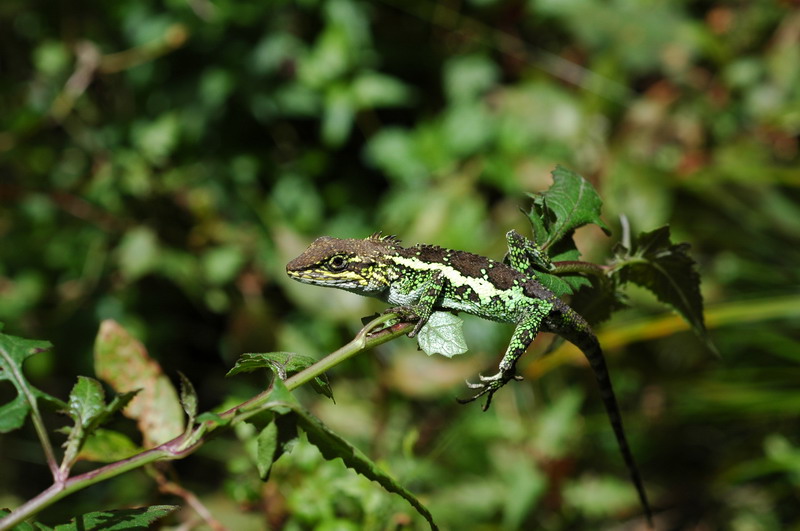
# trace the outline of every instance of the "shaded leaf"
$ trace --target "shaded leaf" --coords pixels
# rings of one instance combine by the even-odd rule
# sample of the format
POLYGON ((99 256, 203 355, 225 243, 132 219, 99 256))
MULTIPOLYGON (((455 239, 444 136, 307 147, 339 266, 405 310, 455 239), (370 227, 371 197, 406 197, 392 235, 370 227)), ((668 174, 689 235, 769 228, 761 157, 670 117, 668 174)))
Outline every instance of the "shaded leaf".
POLYGON ((26 418, 31 408, 30 404, 22 393, 20 394, 11 401, 0 407, 0 433, 6 433, 19 428, 23 425, 26 418))
POLYGON ((112 415, 127 405, 134 397, 138 391, 132 391, 116 396, 109 404, 105 404, 105 393, 99 381, 80 375, 70 394, 68 405, 66 412, 73 422, 73 426, 66 429, 68 436, 65 446, 64 462, 70 465, 78 458, 80 451, 88 437, 104 422, 109 419, 112 415))
POLYGON ((418 342, 421 349, 428 355, 439 354, 449 358, 467 352, 468 348, 463 333, 463 320, 449 312, 434 312, 418 334, 418 342))
POLYGON ((569 303, 571 307, 583 317, 591 325, 595 325, 603 322, 609 319, 613 313, 627 307, 626 299, 622 293, 614 288, 610 282, 606 285, 593 278, 589 282, 590 285, 582 287, 575 291, 571 298, 569 303))
MULTIPOLYGON (((278 376, 282 381, 294 374, 303 370, 317 362, 317 360, 312 357, 289 352, 270 352, 268 353, 246 353, 241 355, 234 366, 225 376, 231 376, 245 372, 251 372, 263 368, 268 369, 278 376)), ((329 398, 333 399, 333 394, 326 374, 322 374, 312 381, 312 387, 319 393, 329 398)))
POLYGON ((153 523, 175 511, 180 506, 174 505, 157 505, 148 507, 129 509, 97 511, 85 514, 72 519, 68 524, 57 525, 54 529, 58 531, 113 531, 149 529, 153 523))
POLYGON ((614 271, 619 277, 620 283, 630 282, 646 288, 654 294, 658 300, 671 306, 687 320, 697 334, 704 339, 711 352, 718 353, 708 337, 704 321, 702 296, 700 290, 700 277, 695 268, 695 261, 688 255, 689 243, 671 244, 670 239, 670 230, 667 225, 653 231, 643 233, 634 241, 630 252, 619 245, 617 251, 617 263, 614 271))
POLYGON ((101 325, 94 347, 95 369, 98 375, 120 394, 137 389, 143 389, 124 410, 124 414, 130 418, 136 419, 138 426, 144 437, 146 447, 152 447, 167 441, 177 436, 183 431, 184 423, 183 409, 177 393, 171 382, 164 374, 159 364, 148 355, 144 346, 113 320, 105 320, 101 325))
POLYGON ((89 434, 77 455, 75 460, 81 460, 104 463, 109 463, 122 460, 132 456, 143 450, 137 445, 126 435, 117 431, 99 428, 89 434))
POLYGON ((180 386, 180 398, 181 404, 188 418, 187 423, 187 427, 191 427, 197 414, 198 406, 198 398, 194 387, 190 380, 181 372, 179 370, 180 386))
POLYGON ((0 407, 0 433, 5 433, 21 427, 30 410, 37 407, 36 400, 42 399, 62 409, 66 408, 66 403, 32 386, 24 376, 22 368, 25 361, 33 355, 51 349, 51 344, 45 341, 31 340, 4 334, 0 334, 0 381, 6 380, 12 383, 18 394, 15 398, 0 407))
MULTIPOLYGON (((431 514, 412 493, 402 486, 359 450, 353 446, 346 440, 331 430, 318 419, 292 399, 292 402, 284 402, 274 407, 274 411, 279 412, 278 407, 282 407, 286 412, 277 419, 279 435, 279 441, 287 429, 281 425, 281 421, 289 421, 289 427, 301 427, 306 434, 309 441, 318 448, 324 457, 329 460, 341 458, 345 465, 365 477, 380 484, 388 491, 399 495, 405 499, 429 522, 431 529, 437 529, 431 514)), ((281 395, 280 387, 286 388, 281 381, 276 381, 276 391, 281 395)))
POLYGON ((276 451, 278 444, 278 428, 275 421, 268 423, 266 427, 262 429, 257 438, 257 457, 256 462, 260 478, 265 481, 268 476, 276 455, 276 451))

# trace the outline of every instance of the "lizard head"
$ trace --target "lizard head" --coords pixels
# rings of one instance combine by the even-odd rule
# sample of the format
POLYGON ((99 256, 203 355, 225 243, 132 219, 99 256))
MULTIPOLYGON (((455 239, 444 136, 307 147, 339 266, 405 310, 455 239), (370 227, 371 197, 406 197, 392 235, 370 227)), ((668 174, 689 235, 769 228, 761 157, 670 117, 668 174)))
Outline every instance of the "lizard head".
POLYGON ((286 267, 287 274, 292 278, 304 283, 337 288, 369 296, 378 296, 387 289, 393 274, 393 267, 387 256, 395 253, 398 243, 393 237, 376 234, 364 239, 341 239, 325 236, 317 239, 299 256, 288 263, 286 267))

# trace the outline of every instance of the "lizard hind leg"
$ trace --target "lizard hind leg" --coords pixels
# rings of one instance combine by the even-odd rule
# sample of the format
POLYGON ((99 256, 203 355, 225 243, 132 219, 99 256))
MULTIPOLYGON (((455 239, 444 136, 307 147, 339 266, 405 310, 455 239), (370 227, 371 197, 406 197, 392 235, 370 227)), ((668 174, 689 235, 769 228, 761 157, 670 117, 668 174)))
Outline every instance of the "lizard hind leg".
POLYGON ((472 383, 467 380, 467 387, 479 391, 470 398, 457 400, 463 404, 471 402, 487 394, 487 399, 483 407, 484 411, 488 410, 494 394, 507 383, 512 380, 522 380, 522 376, 516 374, 516 363, 536 337, 543 317, 546 312, 536 311, 531 313, 529 317, 518 324, 513 334, 505 354, 499 365, 499 371, 491 376, 479 375, 479 383, 472 383))

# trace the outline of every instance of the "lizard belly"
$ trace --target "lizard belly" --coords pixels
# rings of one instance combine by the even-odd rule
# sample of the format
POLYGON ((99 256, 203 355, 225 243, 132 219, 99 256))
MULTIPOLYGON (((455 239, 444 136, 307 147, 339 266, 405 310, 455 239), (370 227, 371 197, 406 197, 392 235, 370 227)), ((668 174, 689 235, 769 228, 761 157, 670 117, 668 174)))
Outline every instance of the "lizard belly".
POLYGON ((424 289, 422 286, 416 290, 406 291, 400 288, 397 285, 393 284, 389 288, 388 293, 385 300, 391 304, 401 306, 411 306, 417 303, 424 289))

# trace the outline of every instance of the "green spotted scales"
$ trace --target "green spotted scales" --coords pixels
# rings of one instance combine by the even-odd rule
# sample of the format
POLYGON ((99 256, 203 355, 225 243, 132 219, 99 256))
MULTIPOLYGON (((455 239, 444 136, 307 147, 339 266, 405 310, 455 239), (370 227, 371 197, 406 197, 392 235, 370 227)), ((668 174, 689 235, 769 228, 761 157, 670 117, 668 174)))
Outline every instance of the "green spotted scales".
POLYGON ((600 345, 587 323, 581 316, 534 278, 535 247, 517 232, 507 233, 509 252, 504 263, 471 253, 427 245, 402 247, 396 238, 378 233, 364 239, 340 239, 324 236, 314 241, 308 249, 286 266, 289 277, 301 282, 341 289, 383 300, 395 306, 388 311, 399 313, 405 317, 418 319, 415 328, 407 335, 414 338, 435 310, 461 311, 490 320, 512 323, 516 326, 497 373, 487 377, 481 375, 479 383, 466 383, 478 393, 462 402, 468 402, 485 395, 487 399, 484 409, 489 407, 493 394, 511 380, 522 378, 516 375, 515 364, 540 331, 556 333, 580 348, 588 360, 599 385, 602 399, 622 454, 649 521, 651 512, 641 478, 625 437, 621 417, 600 345))

